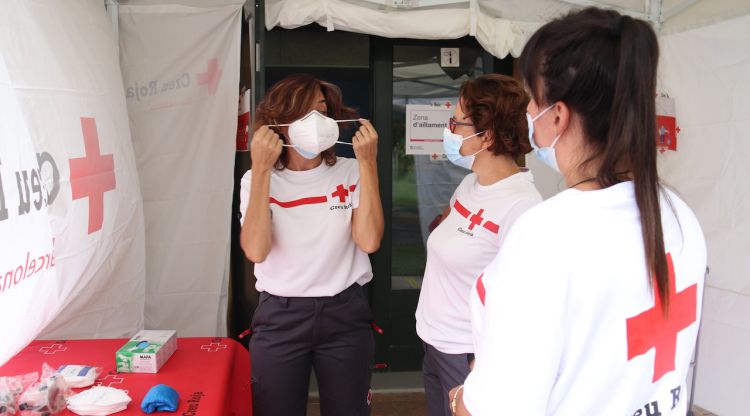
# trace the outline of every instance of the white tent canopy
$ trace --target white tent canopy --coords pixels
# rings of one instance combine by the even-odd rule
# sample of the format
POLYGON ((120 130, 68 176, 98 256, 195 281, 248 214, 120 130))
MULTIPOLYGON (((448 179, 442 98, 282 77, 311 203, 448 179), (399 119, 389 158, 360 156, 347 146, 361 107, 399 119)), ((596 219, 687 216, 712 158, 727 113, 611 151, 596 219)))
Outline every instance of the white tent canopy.
POLYGON ((595 6, 611 8, 632 16, 651 21, 662 34, 673 33, 710 24, 750 13, 750 2, 742 0, 518 0, 267 0, 265 6, 266 29, 270 30, 277 26, 290 29, 316 22, 330 30, 341 30, 393 38, 450 39, 471 35, 489 52, 501 58, 508 54, 519 55, 526 40, 541 24, 571 9, 586 6, 595 6))

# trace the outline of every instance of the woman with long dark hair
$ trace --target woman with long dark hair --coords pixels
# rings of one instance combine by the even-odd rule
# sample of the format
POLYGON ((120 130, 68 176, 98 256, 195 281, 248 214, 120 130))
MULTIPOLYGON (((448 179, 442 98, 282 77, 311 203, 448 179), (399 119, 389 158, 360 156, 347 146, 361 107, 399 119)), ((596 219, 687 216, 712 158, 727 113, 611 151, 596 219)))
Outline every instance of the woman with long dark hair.
POLYGON ((464 385, 451 390, 452 405, 458 414, 569 415, 685 415, 687 410, 686 377, 698 330, 706 257, 705 241, 697 219, 687 205, 673 192, 662 185, 657 175, 655 98, 658 43, 650 24, 612 11, 588 8, 544 24, 528 41, 521 56, 521 68, 532 99, 528 106, 530 138, 540 159, 561 173, 569 189, 527 211, 515 224, 496 259, 484 272, 482 289, 486 294, 475 364, 464 385))
POLYGON ((253 317, 250 344, 254 414, 260 416, 305 416, 311 368, 315 370, 319 389, 322 415, 368 415, 370 407, 370 378, 374 347, 370 324, 372 316, 361 286, 372 279, 372 269, 367 254, 378 250, 383 233, 383 216, 378 187, 377 164, 377 134, 369 121, 357 118, 356 112, 343 104, 340 90, 334 85, 307 75, 296 75, 281 80, 270 89, 256 110, 251 147, 252 168, 242 179, 241 204, 242 219, 241 244, 249 260, 255 263, 256 288, 261 294, 253 317), (351 140, 357 160, 336 157, 332 146, 340 139, 338 125, 342 122, 356 122, 362 125, 351 140))

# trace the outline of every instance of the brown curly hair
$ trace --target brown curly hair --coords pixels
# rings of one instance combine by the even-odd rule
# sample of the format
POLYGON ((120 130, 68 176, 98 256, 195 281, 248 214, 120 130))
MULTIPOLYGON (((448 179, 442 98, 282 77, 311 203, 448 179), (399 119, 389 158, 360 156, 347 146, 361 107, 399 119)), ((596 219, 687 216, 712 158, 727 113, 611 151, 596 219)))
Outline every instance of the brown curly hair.
POLYGON ((471 120, 477 132, 484 131, 492 131, 493 142, 487 149, 495 155, 506 154, 516 159, 532 151, 528 138, 528 128, 526 114, 529 97, 520 83, 509 76, 498 74, 487 74, 464 82, 459 91, 459 96, 463 111, 471 120))
MULTIPOLYGON (((315 108, 315 96, 317 91, 321 91, 325 99, 327 107, 327 116, 336 119, 351 119, 360 118, 355 109, 344 105, 341 91, 336 85, 320 80, 309 74, 299 74, 288 76, 275 84, 268 90, 263 99, 256 108, 254 120, 252 126, 253 132, 263 125, 280 124, 287 124, 299 119, 315 108)), ((287 166, 289 158, 289 148, 284 146, 276 164, 276 169, 283 170, 287 166)), ((328 166, 333 166, 336 162, 336 156, 334 147, 321 152, 321 156, 328 166)), ((278 127, 272 128, 281 136, 285 143, 289 144, 288 138, 284 136, 278 127)))

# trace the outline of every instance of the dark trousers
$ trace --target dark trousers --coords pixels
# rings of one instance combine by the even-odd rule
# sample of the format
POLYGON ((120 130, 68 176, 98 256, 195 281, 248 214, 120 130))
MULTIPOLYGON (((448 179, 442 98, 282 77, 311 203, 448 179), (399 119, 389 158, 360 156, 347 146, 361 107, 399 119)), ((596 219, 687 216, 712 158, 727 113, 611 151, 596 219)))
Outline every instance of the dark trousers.
POLYGON ((252 366, 253 411, 255 416, 305 416, 306 412, 310 374, 314 367, 319 389, 321 416, 351 415, 370 415, 370 382, 374 351, 374 342, 371 327, 371 312, 361 286, 354 284, 336 296, 328 297, 279 297, 263 292, 253 318, 250 351, 252 366))
POLYGON ((451 416, 451 412, 449 407, 450 401, 448 394, 451 389, 459 385, 463 384, 469 373, 469 364, 474 358, 474 354, 448 354, 441 352, 429 344, 423 343, 425 351, 423 363, 423 372, 425 392, 428 414, 430 416, 451 416))

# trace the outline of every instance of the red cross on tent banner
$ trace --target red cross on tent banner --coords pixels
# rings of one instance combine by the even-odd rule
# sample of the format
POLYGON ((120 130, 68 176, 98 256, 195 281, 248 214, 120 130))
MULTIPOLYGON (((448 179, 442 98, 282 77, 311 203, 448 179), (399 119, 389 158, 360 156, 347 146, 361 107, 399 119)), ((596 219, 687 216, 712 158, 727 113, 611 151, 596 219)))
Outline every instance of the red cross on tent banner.
POLYGON ((657 138, 657 147, 660 153, 664 153, 668 150, 676 151, 677 147, 677 135, 680 131, 676 121, 675 100, 665 96, 657 96, 656 101, 657 125, 656 140, 657 138))
POLYGON ((116 185, 115 179, 113 154, 102 155, 100 151, 99 140, 95 118, 82 117, 80 118, 85 150, 85 157, 74 158, 69 160, 70 170, 70 179, 73 200, 88 198, 88 209, 89 213, 88 224, 88 234, 101 230, 103 222, 104 202, 104 193, 114 189, 116 185))
POLYGON ((662 311, 662 301, 654 285, 654 293, 655 303, 653 307, 641 313, 626 320, 628 351, 628 361, 646 353, 651 349, 655 348, 654 361, 654 370, 652 382, 656 382, 665 374, 675 369, 675 359, 678 333, 696 321, 697 291, 697 285, 694 284, 677 293, 676 291, 674 267, 671 254, 667 253, 666 257, 668 269, 670 302, 669 312, 666 318, 662 311))
POLYGON ((206 72, 202 72, 197 74, 197 80, 199 85, 207 85, 208 89, 208 95, 214 95, 217 89, 218 85, 220 79, 222 74, 222 70, 219 66, 217 58, 213 58, 208 60, 206 72))

